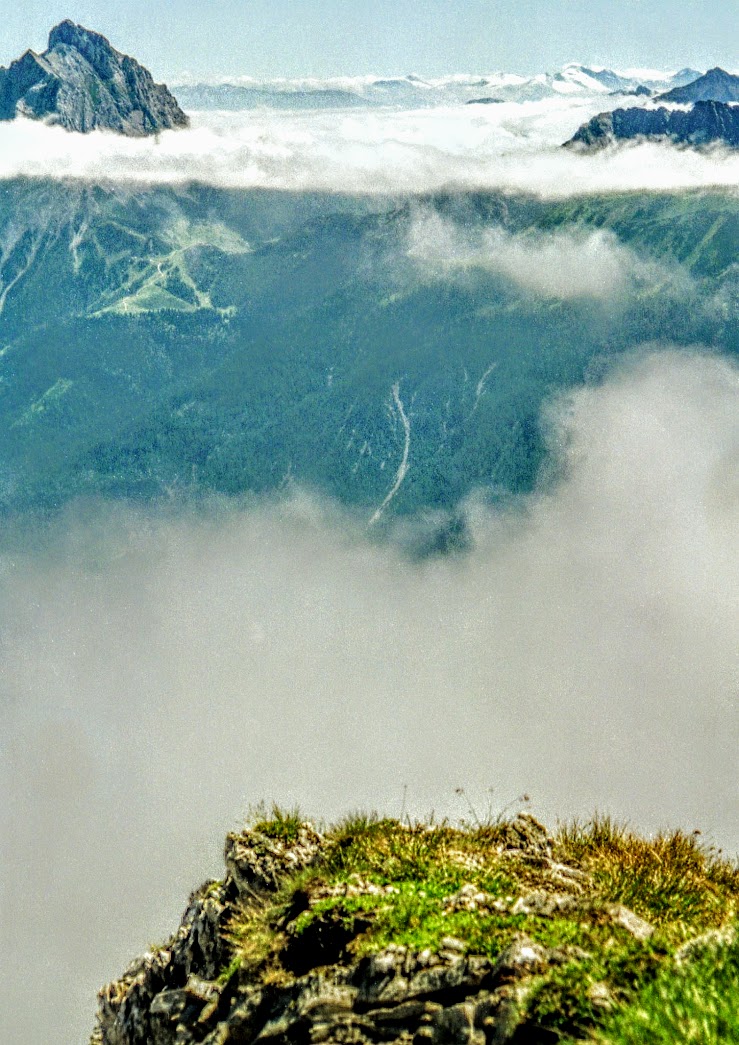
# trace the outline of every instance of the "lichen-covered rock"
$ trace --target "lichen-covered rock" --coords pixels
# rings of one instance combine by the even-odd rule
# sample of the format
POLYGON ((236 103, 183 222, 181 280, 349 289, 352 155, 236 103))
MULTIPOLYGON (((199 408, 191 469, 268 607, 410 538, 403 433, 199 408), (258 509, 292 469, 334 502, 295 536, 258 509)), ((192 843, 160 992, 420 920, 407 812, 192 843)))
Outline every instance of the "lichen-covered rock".
POLYGON ((165 85, 155 83, 150 73, 134 59, 115 50, 104 36, 65 20, 51 31, 47 50, 41 56, 30 50, 6 69, 0 67, 0 120, 9 120, 19 116, 45 120, 71 130, 85 133, 99 128, 137 137, 154 134, 162 130, 187 126, 189 120, 165 85))
POLYGON ((192 1006, 196 983, 200 985, 197 990, 206 991, 200 1010, 213 1000, 216 988, 207 985, 203 981, 214 981, 230 958, 230 945, 224 930, 229 911, 228 896, 231 891, 227 884, 209 883, 192 896, 177 932, 165 946, 155 952, 148 952, 131 964, 119 980, 103 988, 99 993, 98 1027, 96 1041, 106 1045, 141 1045, 158 1040, 168 1041, 163 1025, 169 1026, 164 1014, 176 1010, 181 1002, 183 1013, 187 1005, 192 1006))
POLYGON ((301 825, 295 838, 276 838, 257 831, 249 831, 241 833, 231 833, 227 836, 224 857, 229 875, 240 892, 254 896, 274 891, 287 874, 291 874, 307 866, 314 860, 320 849, 321 837, 308 822, 301 825))
POLYGON ((523 850, 550 855, 552 850, 553 842, 545 827, 533 815, 521 812, 512 820, 501 825, 499 833, 500 844, 507 850, 523 850))
POLYGON ((360 961, 354 973, 353 981, 358 990, 357 1003, 362 1006, 397 1004, 411 999, 459 997, 479 990, 492 973, 492 963, 484 958, 475 956, 463 957, 456 948, 448 948, 436 953, 430 951, 410 952, 405 948, 393 945, 360 961))
POLYGON ((183 982, 182 952, 191 953, 193 919, 191 915, 167 948, 139 960, 118 983, 105 988, 100 995, 99 1024, 92 1041, 98 1045, 189 1045, 192 1041, 213 1045, 244 1045, 251 1042, 279 1042, 288 1045, 318 1042, 470 1043, 507 1042, 517 1024, 517 984, 544 969, 551 957, 545 949, 522 937, 494 963, 483 957, 465 955, 462 941, 446 937, 439 952, 416 952, 394 945, 358 961, 323 966, 286 982, 258 987, 238 977, 208 980, 191 972, 183 982))
MULTIPOLYGON (((392 946, 353 965, 339 965, 318 970, 282 986, 275 986, 259 993, 257 1005, 252 987, 235 993, 228 1015, 206 1038, 192 1038, 208 1045, 244 1045, 251 1042, 278 1042, 284 1045, 302 1045, 307 1042, 402 1043, 419 1045, 425 1041, 445 1045, 456 1042, 483 1045, 490 1041, 507 1042, 518 1024, 519 1006, 515 971, 527 976, 531 969, 525 962, 507 961, 504 979, 499 990, 493 989, 496 979, 492 963, 480 958, 462 958, 457 952, 445 957, 429 952, 415 952, 392 946)), ((155 1010, 179 1013, 188 1001, 182 993, 156 1002, 155 1010)), ((193 1032, 179 1025, 178 1035, 161 1042, 168 1045, 192 1040, 182 1035, 193 1032)), ((536 959, 545 960, 544 951, 536 959)))
MULTIPOLYGON (((232 956, 232 948, 227 930, 228 922, 237 906, 261 901, 265 894, 277 889, 286 876, 309 864, 319 852, 321 838, 309 823, 300 825, 294 837, 275 838, 256 830, 228 834, 224 856, 228 872, 225 881, 208 883, 192 895, 178 931, 165 946, 136 960, 118 981, 103 988, 99 995, 98 1026, 93 1041, 107 1045, 144 1045, 151 1042, 185 1042, 183 1025, 197 1024, 200 1041, 211 1022, 214 1026, 222 1002, 230 1001, 230 992, 215 982, 228 966, 232 956)), ((249 1011, 255 1006, 253 993, 249 998, 249 1011)))

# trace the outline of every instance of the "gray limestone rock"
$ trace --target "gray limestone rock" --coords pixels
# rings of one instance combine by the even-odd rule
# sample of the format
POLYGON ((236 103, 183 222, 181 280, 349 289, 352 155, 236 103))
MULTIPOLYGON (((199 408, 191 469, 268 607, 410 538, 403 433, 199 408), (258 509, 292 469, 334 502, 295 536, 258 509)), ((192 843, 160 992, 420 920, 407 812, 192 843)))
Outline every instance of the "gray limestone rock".
POLYGON ((513 981, 519 979, 523 976, 543 972, 547 967, 550 957, 546 949, 522 934, 505 950, 498 957, 493 972, 494 977, 500 981, 513 981))
POLYGON ((519 897, 510 908, 512 914, 516 915, 520 914, 551 918, 563 913, 571 912, 578 909, 578 900, 570 894, 563 894, 549 893, 544 890, 536 890, 519 897))
POLYGON ((732 944, 736 938, 737 933, 733 927, 709 930, 708 931, 690 939, 678 949, 675 955, 675 959, 678 965, 683 965, 699 959, 707 953, 720 947, 732 944))
MULTIPOLYGON (((437 948, 420 950, 394 943, 362 956, 360 942, 372 913, 351 908, 358 898, 372 895, 381 905, 389 894, 355 874, 335 888, 320 880, 327 841, 307 822, 282 831, 260 825, 228 836, 225 853, 227 872, 224 882, 210 882, 192 895, 179 930, 162 948, 138 959, 119 980, 100 991, 98 1021, 91 1045, 250 1045, 261 1042, 277 1045, 307 1045, 320 1042, 351 1045, 504 1045, 520 1039, 527 1017, 527 1000, 538 979, 556 967, 587 960, 592 956, 575 946, 547 947, 521 932, 509 939, 508 946, 491 956, 470 952, 466 941, 452 934, 440 938, 437 948), (231 919, 250 909, 270 912, 274 950, 256 964, 236 952, 231 919), (282 888, 298 872, 311 867, 316 874, 315 889, 308 874, 287 903, 282 888), (322 909, 325 900, 340 901, 322 909)), ((529 889, 516 898, 496 899, 468 882, 444 901, 444 910, 479 910, 540 919, 564 916, 607 919, 643 943, 653 928, 622 904, 606 904, 581 892, 583 873, 554 861, 552 840, 539 822, 525 814, 502 826, 495 850, 547 881, 554 868, 571 890, 529 889)), ((593 1007, 606 1010, 612 1003, 609 984, 593 983, 588 997, 593 1007)))
POLYGON ((321 837, 309 823, 303 823, 300 827, 296 838, 289 841, 265 835, 256 830, 232 833, 227 836, 224 856, 227 869, 239 891, 247 896, 256 896, 276 890, 284 877, 309 865, 320 851, 321 837))
POLYGON ((525 812, 519 812, 512 821, 504 822, 500 828, 500 844, 507 850, 520 850, 540 854, 551 855, 553 841, 546 829, 534 816, 525 812))
POLYGON ((48 49, 41 55, 29 50, 6 69, 0 67, 0 120, 10 120, 18 116, 44 120, 72 131, 86 133, 96 129, 110 130, 124 135, 139 137, 154 134, 166 129, 187 127, 189 120, 165 85, 155 83, 150 73, 134 59, 115 50, 105 37, 66 20, 50 31, 48 49))
POLYGON ((612 905, 609 909, 609 913, 613 922, 623 928, 638 941, 643 942, 650 938, 654 932, 654 927, 648 922, 638 916, 628 908, 623 905, 612 905))

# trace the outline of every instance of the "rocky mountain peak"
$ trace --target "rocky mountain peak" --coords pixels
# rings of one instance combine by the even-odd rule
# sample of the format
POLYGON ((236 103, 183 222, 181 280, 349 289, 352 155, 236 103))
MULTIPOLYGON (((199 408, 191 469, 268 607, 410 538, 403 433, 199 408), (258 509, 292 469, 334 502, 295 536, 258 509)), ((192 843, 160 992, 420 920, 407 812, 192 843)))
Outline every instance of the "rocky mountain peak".
POLYGON ((717 82, 734 82, 737 78, 737 77, 718 66, 706 71, 705 78, 707 80, 717 82))
POLYGON ((83 56, 98 73, 103 75, 110 72, 110 65, 125 57, 114 49, 106 37, 101 34, 90 30, 67 19, 50 30, 47 53, 64 48, 71 48, 83 56))
POLYGON ((79 48, 82 43, 84 47, 84 42, 93 38, 104 43, 109 47, 109 43, 105 37, 74 23, 71 19, 66 19, 51 29, 48 42, 48 49, 52 49, 59 44, 65 44, 79 48))
MULTIPOLYGON (((90 1045, 279 1045, 350 1042, 359 1045, 526 1045, 546 1041, 595 1040, 599 1024, 619 1007, 644 1005, 640 991, 660 976, 664 985, 713 947, 735 947, 735 929, 715 930, 717 909, 730 918, 736 890, 726 868, 718 888, 695 843, 680 835, 645 842, 597 822, 568 836, 554 836, 525 812, 514 819, 468 829, 384 820, 358 821, 322 834, 292 813, 227 836, 225 878, 209 881, 191 895, 179 927, 166 943, 143 954, 98 994, 98 1018, 90 1045), (692 854, 691 885, 699 915, 691 920, 687 944, 679 913, 662 899, 687 873, 671 853, 692 854), (633 857, 646 851, 664 868, 665 884, 656 887, 633 857), (627 872, 643 916, 623 904, 618 884, 627 872), (646 916, 660 915, 659 931, 646 916)), ((693 1018, 710 1027, 702 1012, 694 1003, 693 1018)), ((662 1025, 665 1009, 653 1013, 662 1025)))
POLYGON ((61 125, 70 131, 87 132, 96 129, 106 129, 130 136, 144 136, 166 129, 188 126, 188 119, 166 87, 155 83, 150 73, 134 59, 116 50, 105 37, 67 19, 50 30, 48 49, 41 56, 29 51, 7 69, 0 69, 0 119, 12 119, 19 115, 61 125))
POLYGON ((659 96, 659 101, 667 101, 682 104, 703 101, 710 101, 728 103, 739 101, 739 76, 734 75, 717 66, 709 70, 703 75, 683 86, 675 88, 659 96))

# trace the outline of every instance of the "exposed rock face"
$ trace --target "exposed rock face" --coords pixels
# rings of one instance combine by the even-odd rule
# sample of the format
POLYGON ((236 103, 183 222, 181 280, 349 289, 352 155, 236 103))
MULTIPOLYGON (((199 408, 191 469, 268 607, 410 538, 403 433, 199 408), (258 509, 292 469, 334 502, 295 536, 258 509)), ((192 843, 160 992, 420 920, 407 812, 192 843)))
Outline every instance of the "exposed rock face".
POLYGON ((694 103, 700 101, 711 101, 729 103, 739 101, 739 76, 733 75, 720 68, 716 67, 694 81, 686 85, 674 88, 669 91, 658 96, 658 100, 681 104, 694 103))
MULTIPOLYGON (((357 959, 351 945, 370 923, 352 908, 323 910, 320 905, 337 893, 336 887, 310 886, 308 892, 298 890, 281 916, 280 973, 262 977, 233 962, 235 943, 230 935, 231 917, 271 904, 284 881, 307 867, 320 867, 326 841, 307 823, 288 839, 268 836, 255 829, 227 836, 225 855, 227 874, 224 882, 207 884, 192 896, 178 932, 160 951, 146 954, 131 965, 120 980, 102 989, 93 1045, 240 1045, 269 1041, 295 1045, 311 1042, 352 1042, 358 1045, 380 1042, 484 1045, 519 1040, 523 1002, 537 977, 580 956, 577 947, 546 947, 520 932, 494 957, 468 953, 465 942, 446 936, 436 952, 392 944, 357 959), (319 911, 308 932, 295 930, 302 912, 319 911)), ((534 912, 538 918, 550 918, 565 909, 586 918, 594 902, 581 892, 588 876, 553 860, 551 838, 535 818, 523 813, 501 829, 497 843, 500 855, 546 868, 547 881, 566 883, 566 892, 541 890, 497 902, 469 884, 447 899, 448 907, 534 912)), ((652 927, 620 904, 597 910, 640 940, 648 936, 652 927)), ((364 894, 381 894, 383 889, 355 875, 338 887, 349 902, 364 894)))
POLYGON ((10 120, 20 115, 61 125, 67 129, 85 133, 101 127, 129 136, 145 136, 161 130, 188 126, 188 119, 166 86, 155 84, 150 73, 134 59, 115 50, 106 38, 66 20, 51 30, 48 49, 41 56, 30 50, 6 69, 0 69, 0 120, 10 120))
POLYGON ((227 835, 224 857, 229 877, 235 884, 239 892, 247 896, 259 896, 276 890, 285 876, 309 865, 319 853, 321 838, 309 824, 303 824, 296 839, 288 846, 277 844, 273 841, 261 840, 256 833, 232 834, 227 835))
POLYGON ((231 883, 206 885, 192 896, 179 929, 166 948, 145 954, 134 961, 119 980, 103 989, 99 996, 99 1026, 91 1040, 109 1045, 127 1045, 161 1040, 155 1030, 157 1024, 166 1019, 165 1014, 176 1010, 178 1018, 184 1016, 186 1007, 198 1014, 216 993, 215 980, 229 957, 230 951, 223 934, 229 912, 229 897, 234 895, 231 883))
POLYGON ((590 149, 602 147, 614 141, 639 138, 665 138, 677 143, 699 146, 720 142, 735 148, 739 146, 739 107, 721 102, 699 101, 689 111, 672 110, 662 107, 654 109, 633 108, 616 110, 599 114, 583 125, 565 145, 572 146, 579 145, 590 149))
MULTIPOLYGON (((285 877, 308 865, 318 855, 321 838, 309 824, 304 824, 289 845, 254 831, 227 835, 224 857, 228 871, 223 883, 207 883, 192 895, 178 931, 163 949, 139 957, 125 972, 120 980, 105 987, 99 994, 98 1026, 91 1041, 114 1045, 142 1045, 206 1040, 208 1031, 224 1019, 237 981, 222 982, 219 977, 232 958, 232 947, 227 931, 229 920, 239 906, 257 904, 276 891, 285 877), (179 1024, 190 1028, 187 1036, 178 1033, 179 1024)), ((237 1026, 251 1019, 257 996, 261 1007, 261 992, 247 989, 241 1009, 234 1016, 237 1026)), ((208 1042, 222 1040, 208 1035, 208 1042)))

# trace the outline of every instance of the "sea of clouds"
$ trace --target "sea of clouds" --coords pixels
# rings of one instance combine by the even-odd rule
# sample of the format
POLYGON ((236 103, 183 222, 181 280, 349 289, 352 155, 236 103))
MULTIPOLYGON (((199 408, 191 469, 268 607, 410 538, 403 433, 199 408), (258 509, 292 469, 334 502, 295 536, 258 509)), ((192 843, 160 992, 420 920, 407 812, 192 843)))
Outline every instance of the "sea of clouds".
POLYGON ((588 155, 561 148, 583 122, 617 101, 601 96, 555 96, 539 101, 485 105, 450 105, 408 110, 394 108, 296 112, 262 109, 243 112, 195 112, 189 130, 164 132, 155 139, 129 139, 101 131, 84 136, 23 119, 0 124, 0 179, 23 176, 181 184, 194 180, 225 187, 312 190, 348 193, 422 193, 446 187, 530 192, 553 198, 576 194, 640 189, 673 190, 712 186, 735 189, 739 183, 739 152, 717 148, 699 151, 654 143, 629 144, 588 155))
POLYGON ((357 806, 399 815, 404 799, 412 815, 458 816, 468 813, 454 789, 463 787, 479 807, 500 810, 526 791, 546 821, 605 810, 647 831, 670 825, 702 830, 708 842, 737 849, 736 621, 739 608, 739 485, 739 370, 729 361, 661 348, 639 353, 600 385, 584 387, 550 404, 547 417, 557 476, 517 508, 497 514, 471 500, 465 508, 475 547, 463 557, 411 562, 396 542, 372 539, 365 524, 303 493, 280 502, 165 513, 95 505, 77 506, 44 535, 5 536, 0 565, 0 734, 1 738, 0 880, 3 885, 3 946, 0 952, 3 1038, 9 1041, 83 1041, 92 1019, 94 988, 174 926, 190 890, 209 874, 219 875, 222 837, 258 799, 300 803, 312 816, 331 818, 357 806))

